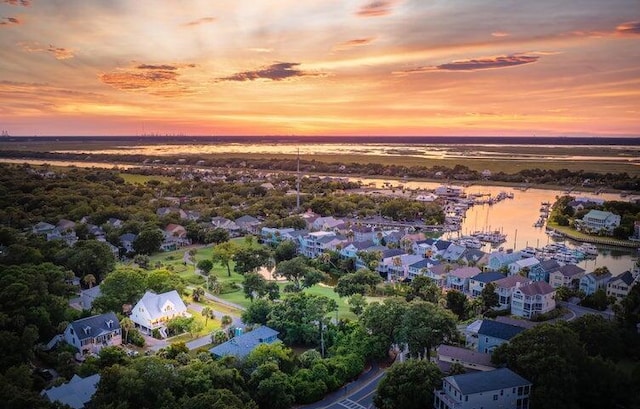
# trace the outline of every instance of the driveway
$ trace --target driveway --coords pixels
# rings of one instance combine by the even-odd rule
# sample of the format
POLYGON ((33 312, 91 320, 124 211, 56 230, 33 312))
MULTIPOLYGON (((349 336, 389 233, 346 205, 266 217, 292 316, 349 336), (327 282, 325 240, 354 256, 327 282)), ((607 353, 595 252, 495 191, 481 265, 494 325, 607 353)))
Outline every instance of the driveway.
POLYGON ((568 309, 572 312, 572 316, 566 319, 570 321, 588 314, 594 314, 599 315, 608 320, 612 320, 615 318, 615 314, 609 310, 601 311, 589 308, 583 307, 571 302, 561 301, 559 305, 568 309))

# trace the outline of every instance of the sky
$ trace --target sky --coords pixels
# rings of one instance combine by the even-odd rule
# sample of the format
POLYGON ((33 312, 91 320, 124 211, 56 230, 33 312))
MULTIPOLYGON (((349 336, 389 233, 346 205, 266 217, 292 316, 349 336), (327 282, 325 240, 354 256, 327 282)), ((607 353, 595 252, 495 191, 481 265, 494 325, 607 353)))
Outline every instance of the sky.
POLYGON ((640 136, 640 0, 276 0, 228 1, 197 0, 0 0, 0 128, 12 135, 131 135, 154 134, 206 135, 344 135, 435 136, 439 135, 554 136, 640 136))

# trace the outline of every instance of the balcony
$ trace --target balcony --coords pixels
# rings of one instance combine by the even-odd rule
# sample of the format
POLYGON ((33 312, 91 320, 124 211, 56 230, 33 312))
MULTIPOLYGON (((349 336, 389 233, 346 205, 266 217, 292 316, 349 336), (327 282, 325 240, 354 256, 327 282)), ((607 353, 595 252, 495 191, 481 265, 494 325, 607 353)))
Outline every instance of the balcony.
MULTIPOLYGON (((462 408, 462 404, 454 400, 450 397, 442 390, 434 391, 435 400, 441 402, 445 405, 443 409, 445 408, 450 409, 455 409, 462 408)), ((442 407, 437 405, 433 405, 436 409, 440 409, 442 407)))

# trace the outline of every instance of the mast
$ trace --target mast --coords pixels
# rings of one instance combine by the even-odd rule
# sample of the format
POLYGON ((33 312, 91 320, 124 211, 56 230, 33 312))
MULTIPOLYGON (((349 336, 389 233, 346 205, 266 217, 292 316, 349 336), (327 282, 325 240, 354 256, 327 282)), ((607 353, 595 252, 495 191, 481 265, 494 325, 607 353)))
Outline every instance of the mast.
POLYGON ((297 154, 297 173, 296 194, 296 200, 297 198, 296 204, 296 208, 297 212, 300 212, 300 152, 298 147, 297 154))

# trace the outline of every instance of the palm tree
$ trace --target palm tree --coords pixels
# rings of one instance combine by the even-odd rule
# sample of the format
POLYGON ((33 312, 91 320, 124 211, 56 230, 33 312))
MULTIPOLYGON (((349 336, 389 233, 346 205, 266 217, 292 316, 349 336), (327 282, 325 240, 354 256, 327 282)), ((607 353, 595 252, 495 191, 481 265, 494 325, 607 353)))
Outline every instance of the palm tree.
POLYGON ((221 317, 221 323, 223 327, 226 327, 232 323, 232 319, 229 315, 225 315, 221 317))
POLYGON ((123 331, 124 331, 125 335, 125 342, 123 343, 127 344, 128 342, 128 333, 135 325, 132 320, 128 317, 124 317, 120 322, 120 326, 123 331))
POLYGON ((91 289, 96 282, 96 279, 94 275, 92 274, 86 274, 83 279, 84 283, 91 289))
POLYGON ((201 314, 205 319, 205 326, 207 325, 208 321, 208 319, 212 316, 212 312, 213 312, 210 307, 204 307, 201 312, 201 314))
POLYGON ((228 337, 226 332, 221 330, 219 330, 212 334, 212 343, 217 345, 227 341, 228 337))
POLYGON ((201 287, 197 287, 195 288, 194 288, 192 293, 193 299, 195 302, 199 302, 201 297, 203 297, 205 293, 204 289, 201 287))

